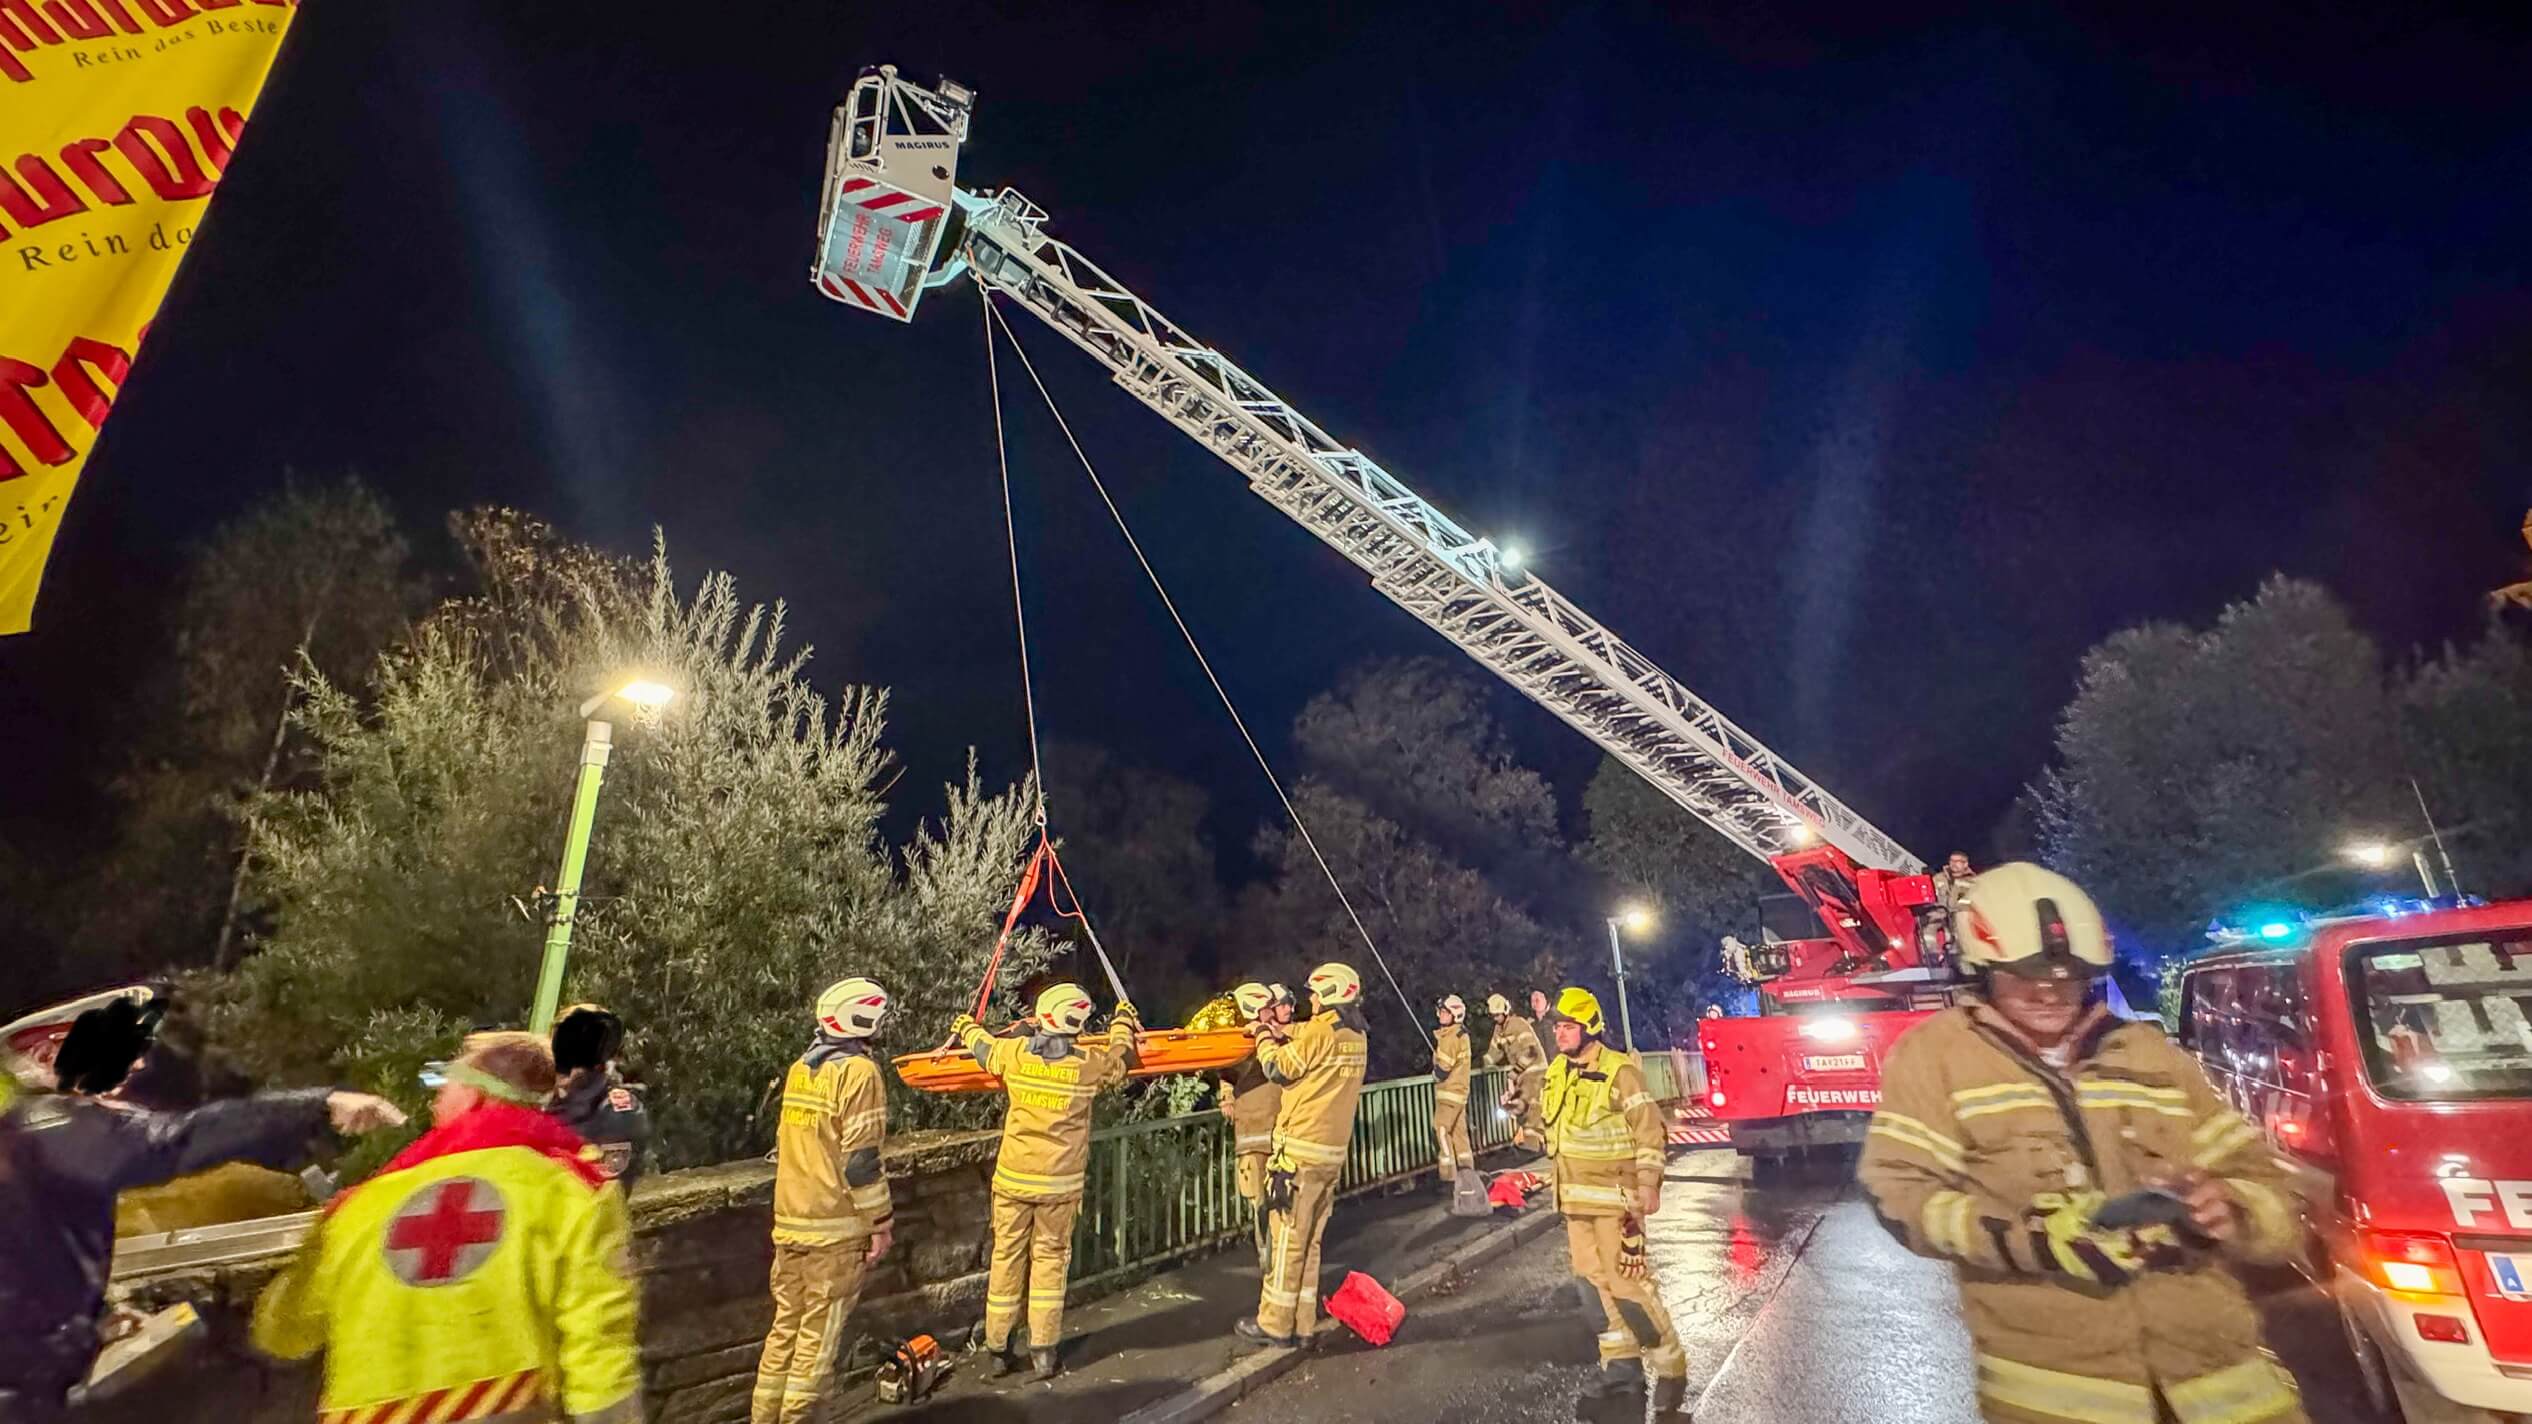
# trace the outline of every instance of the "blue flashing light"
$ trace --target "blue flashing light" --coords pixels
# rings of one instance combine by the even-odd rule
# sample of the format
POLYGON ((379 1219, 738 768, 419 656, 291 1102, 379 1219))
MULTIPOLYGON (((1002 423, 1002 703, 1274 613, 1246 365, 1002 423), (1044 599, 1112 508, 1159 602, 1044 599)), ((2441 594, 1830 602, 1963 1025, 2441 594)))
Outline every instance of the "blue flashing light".
POLYGON ((2287 939, 2294 934, 2294 927, 2290 922, 2272 920, 2263 922, 2257 927, 2257 934, 2264 940, 2277 941, 2287 939))

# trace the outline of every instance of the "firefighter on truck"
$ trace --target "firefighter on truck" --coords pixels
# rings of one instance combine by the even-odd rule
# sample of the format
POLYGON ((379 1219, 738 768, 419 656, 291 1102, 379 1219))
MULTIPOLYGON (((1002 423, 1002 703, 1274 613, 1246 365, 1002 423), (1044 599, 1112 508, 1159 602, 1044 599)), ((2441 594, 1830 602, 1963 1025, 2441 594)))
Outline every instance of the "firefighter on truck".
POLYGON ((2007 864, 1980 875, 1959 909, 1957 944, 1981 992, 1909 1031, 1890 1051, 1858 1175, 1887 1228, 1915 1253, 1951 1262, 1977 1355, 1982 1415, 1993 1424, 2302 1424, 2295 1385, 2261 1346, 2258 1317, 2232 1265, 2288 1263, 2301 1247, 2302 1225, 2285 1170, 2250 1123, 2221 1103, 2196 1063, 2152 1026, 2112 1018, 2098 993, 2112 953, 2098 908, 2072 881, 2031 864, 2007 864))

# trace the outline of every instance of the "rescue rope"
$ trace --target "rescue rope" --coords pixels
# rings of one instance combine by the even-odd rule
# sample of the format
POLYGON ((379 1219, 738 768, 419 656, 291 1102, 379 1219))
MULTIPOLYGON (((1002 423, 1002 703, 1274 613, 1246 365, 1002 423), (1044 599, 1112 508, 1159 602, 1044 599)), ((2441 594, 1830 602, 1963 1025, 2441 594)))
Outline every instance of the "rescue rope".
POLYGON ((993 291, 979 282, 989 322, 988 348, 991 353, 990 325, 999 325, 1119 530, 1295 828, 1378 968, 1407 1012, 1409 1022, 1430 1049, 1432 1041, 1413 1002, 1404 993, 1279 778, 1125 518, 1015 334, 992 303, 993 291))
POLYGON ((1048 822, 1047 793, 1040 752, 1016 532, 1003 409, 993 335, 994 316, 988 291, 979 283, 979 293, 985 293, 982 310, 1006 532, 1026 724, 1036 796, 1036 820, 1043 838, 1048 822))

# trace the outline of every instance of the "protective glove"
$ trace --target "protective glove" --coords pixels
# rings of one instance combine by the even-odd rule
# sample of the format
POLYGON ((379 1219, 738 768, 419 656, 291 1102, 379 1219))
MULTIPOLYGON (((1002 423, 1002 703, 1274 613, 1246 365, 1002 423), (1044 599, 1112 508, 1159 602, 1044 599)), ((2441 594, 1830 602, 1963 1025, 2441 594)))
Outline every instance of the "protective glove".
POLYGON ((2121 1285, 2148 1268, 2132 1230, 2101 1230, 2090 1223, 2106 1198, 2099 1190, 2076 1193, 2044 1193, 2034 1198, 2025 1216, 2038 1269, 2057 1272, 2107 1286, 2121 1285))
POLYGON ((1647 1275, 1648 1267, 1646 1236, 1640 1219, 1631 1213, 1622 1218, 1620 1229, 1620 1247, 1616 1268, 1621 1278, 1642 1279, 1647 1275))
POLYGON ((1297 1187, 1297 1163, 1285 1152, 1279 1149, 1271 1155, 1267 1164, 1267 1175, 1260 1206, 1267 1212, 1290 1212, 1294 1203, 1297 1187))
POLYGON ((1138 1029, 1142 1026, 1139 1013, 1130 1001, 1120 1000, 1111 1016, 1113 1020, 1126 1022, 1138 1029))
POLYGON ((961 1013, 952 1021, 951 1030, 953 1038, 963 1041, 971 1031, 982 1031, 982 1026, 971 1014, 961 1013))

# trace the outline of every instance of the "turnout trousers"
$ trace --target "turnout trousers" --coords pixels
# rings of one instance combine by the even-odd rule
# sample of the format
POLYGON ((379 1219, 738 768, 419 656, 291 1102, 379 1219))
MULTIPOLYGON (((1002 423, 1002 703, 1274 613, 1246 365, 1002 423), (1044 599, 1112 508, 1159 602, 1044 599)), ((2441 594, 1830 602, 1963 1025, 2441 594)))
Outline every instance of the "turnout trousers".
POLYGON ((1454 1182, 1459 1171, 1473 1168, 1474 1162, 1467 1122, 1467 1104, 1464 1096, 1456 1100, 1437 1096, 1433 1120, 1433 1126, 1437 1142, 1439 1172, 1443 1183, 1454 1182))
POLYGON ((1322 1245, 1342 1168, 1304 1166, 1297 1172, 1291 1210, 1269 1214, 1267 1257, 1256 1324, 1269 1335, 1305 1339, 1316 1330, 1322 1245))
POLYGON ((1673 1324, 1650 1276, 1631 1279, 1619 1272, 1623 1216, 1567 1216, 1569 1250, 1574 1270, 1597 1294, 1599 1360, 1604 1372, 1636 1360, 1654 1378, 1685 1378, 1687 1361, 1673 1324))
POLYGON ((810 1245, 776 1243, 770 1277, 774 1314, 762 1353, 750 1407, 750 1424, 820 1424, 832 1411, 832 1384, 847 1323, 857 1303, 865 1273, 866 1239, 810 1245))
POLYGON ((1544 1151, 1545 1135, 1542 1103, 1545 1085, 1545 1071, 1543 1067, 1522 1072, 1518 1080, 1521 1120, 1515 1141, 1518 1146, 1534 1152, 1544 1151))
POLYGON ((1253 1210, 1253 1237, 1257 1247, 1261 1271, 1266 1267, 1269 1249, 1268 1216, 1263 1207, 1263 1195, 1270 1154, 1265 1151, 1241 1152, 1236 1159, 1236 1188, 1239 1195, 1253 1210))
POLYGON ((1060 1341, 1073 1244, 1073 1228, 1080 1209, 1079 1197, 1058 1201, 1026 1200, 995 1192, 992 1199, 993 1238, 985 1314, 985 1346, 998 1353, 1009 1348, 1014 1326, 1025 1307, 1028 1338, 1032 1349, 1053 1350, 1060 1341))

